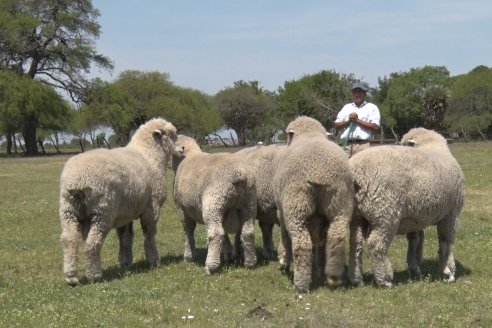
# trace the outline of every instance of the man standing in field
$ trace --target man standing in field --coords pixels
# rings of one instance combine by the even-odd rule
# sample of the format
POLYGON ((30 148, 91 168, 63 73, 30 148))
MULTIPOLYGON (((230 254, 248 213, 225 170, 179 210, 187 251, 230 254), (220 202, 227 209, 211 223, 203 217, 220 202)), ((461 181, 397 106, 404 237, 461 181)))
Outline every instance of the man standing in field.
POLYGON ((341 139, 346 141, 350 146, 345 148, 349 157, 358 152, 370 147, 369 139, 372 137, 373 133, 378 131, 380 127, 380 112, 376 105, 365 100, 368 87, 364 84, 360 82, 354 82, 351 87, 353 102, 345 105, 338 114, 334 125, 337 130, 345 129, 341 135, 341 139))

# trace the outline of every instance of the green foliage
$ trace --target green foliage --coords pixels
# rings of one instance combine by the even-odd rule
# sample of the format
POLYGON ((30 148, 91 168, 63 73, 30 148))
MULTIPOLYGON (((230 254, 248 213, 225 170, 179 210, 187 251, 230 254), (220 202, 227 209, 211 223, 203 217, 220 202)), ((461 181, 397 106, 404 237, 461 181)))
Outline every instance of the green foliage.
MULTIPOLYGON (((275 118, 273 112, 276 108, 276 103, 273 94, 261 88, 258 81, 252 81, 248 82, 240 81, 236 81, 233 87, 228 87, 218 92, 215 97, 219 113, 228 128, 234 129, 238 137, 238 144, 242 146, 246 145, 246 141, 251 134, 251 131, 267 120, 273 122, 275 118)), ((266 132, 257 130, 256 131, 257 136, 260 136, 266 132)))
POLYGON ((474 134, 478 134, 485 138, 484 131, 492 127, 492 69, 485 66, 478 66, 467 74, 461 75, 454 78, 451 93, 449 110, 446 116, 446 123, 450 131, 464 133, 466 138, 467 133, 474 134))
POLYGON ((72 116, 72 112, 70 107, 66 101, 50 86, 44 84, 37 80, 31 79, 25 75, 20 75, 9 70, 0 70, 0 131, 7 133, 13 134, 19 131, 24 131, 28 128, 27 123, 34 122, 34 128, 49 131, 57 131, 64 130, 68 125, 72 116))
MULTIPOLYGON (((443 117, 442 108, 439 104, 445 104, 450 83, 449 72, 445 67, 439 66, 425 66, 421 68, 413 68, 406 72, 396 73, 391 73, 389 77, 380 78, 379 83, 380 87, 378 92, 375 97, 380 108, 382 119, 382 125, 386 127, 393 128, 397 134, 401 135, 408 131, 410 128, 427 125, 438 125, 443 117)), ((446 105, 443 105, 445 112, 446 105)))
MULTIPOLYGON (((426 229, 422 281, 411 281, 406 270, 406 237, 397 237, 389 250, 397 284, 394 288, 385 289, 372 286, 369 257, 364 259, 365 288, 343 287, 333 291, 317 283, 312 292, 301 299, 296 297, 290 277, 280 274, 277 261, 266 262, 261 259, 261 235, 257 226, 255 232, 255 243, 259 260, 258 266, 250 270, 234 264, 223 266, 222 274, 207 276, 204 272, 207 237, 202 224, 196 228, 198 259, 195 263, 183 263, 182 256, 184 239, 177 211, 172 200, 172 172, 168 176, 168 199, 162 210, 156 238, 162 259, 161 267, 151 270, 144 261, 143 240, 140 225, 135 223, 134 264, 126 273, 118 268, 118 240, 114 230, 109 234, 101 250, 105 282, 70 287, 64 281, 62 271, 62 254, 59 238, 61 231, 58 215, 58 184, 60 172, 68 156, 54 156, 35 158, 0 158, 0 175, 2 180, 0 215, 0 327, 210 327, 432 327, 492 327, 492 297, 489 286, 492 267, 490 259, 492 226, 492 208, 489 201, 492 196, 492 143, 455 144, 451 148, 463 168, 465 176, 465 205, 453 250, 457 262, 458 280, 451 285, 439 281, 437 255, 437 236, 434 228, 426 229), (259 306, 267 311, 258 311, 259 306)), ((84 252, 82 248, 80 270, 84 270, 84 252)), ((274 230, 276 245, 279 237, 277 225, 274 230)))
POLYGON ((338 73, 333 70, 328 71, 324 70, 312 75, 306 75, 298 80, 288 81, 284 83, 284 87, 279 89, 279 108, 286 122, 293 120, 296 116, 305 115, 312 117, 318 120, 327 128, 332 126, 337 114, 346 102, 351 102, 351 95, 349 87, 355 80, 352 74, 347 75, 338 73))
POLYGON ((169 80, 168 73, 132 71, 123 71, 116 80, 110 83, 97 79, 93 81, 92 86, 87 93, 86 103, 81 110, 85 115, 86 126, 98 124, 110 127, 115 133, 121 146, 128 142, 131 132, 153 117, 160 116, 172 122, 179 130, 200 138, 220 127, 220 119, 210 96, 195 90, 174 86, 169 80))
POLYGON ((96 20, 100 12, 92 6, 91 0, 73 0, 61 1, 39 0, 1 0, 0 5, 1 10, 0 19, 0 67, 7 67, 26 74, 33 78, 37 76, 41 78, 48 84, 66 91, 71 95, 74 100, 81 100, 87 82, 83 75, 88 72, 92 64, 105 69, 112 69, 112 64, 108 58, 96 52, 94 42, 100 35, 100 27, 96 20))

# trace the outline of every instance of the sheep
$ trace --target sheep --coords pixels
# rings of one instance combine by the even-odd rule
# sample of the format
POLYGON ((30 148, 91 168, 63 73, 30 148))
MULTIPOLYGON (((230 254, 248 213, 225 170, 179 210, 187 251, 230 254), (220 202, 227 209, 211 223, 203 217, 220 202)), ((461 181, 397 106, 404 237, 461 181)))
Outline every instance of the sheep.
POLYGON ((263 244, 263 257, 268 260, 273 259, 274 255, 273 228, 274 224, 279 224, 277 216, 277 210, 273 193, 272 178, 274 170, 274 166, 275 158, 283 151, 287 148, 285 144, 273 144, 275 145, 250 147, 237 151, 234 155, 240 157, 241 161, 248 164, 252 169, 255 176, 257 197, 257 217, 262 234, 263 244))
POLYGON ((220 256, 224 242, 229 243, 226 233, 239 233, 244 253, 244 267, 251 268, 256 265, 256 255, 254 245, 254 221, 257 206, 256 199, 255 179, 246 165, 229 153, 221 153, 209 154, 202 151, 194 139, 180 134, 177 141, 184 147, 184 157, 173 156, 172 165, 175 172, 174 191, 174 200, 180 212, 185 235, 184 261, 192 261, 196 254, 194 232, 197 223, 206 225, 208 241, 208 248, 205 266, 206 274, 212 274, 218 271, 220 267, 220 256))
POLYGON ((350 226, 349 278, 353 284, 363 285, 362 253, 363 243, 367 239, 374 279, 378 286, 392 286, 393 273, 388 256, 388 249, 396 234, 406 234, 408 241, 407 260, 408 270, 412 278, 420 276, 420 268, 423 252, 424 227, 436 224, 439 243, 439 253, 440 271, 445 281, 450 282, 455 280, 455 264, 451 246, 454 240, 459 220, 459 216, 464 203, 463 176, 462 170, 450 151, 446 140, 436 132, 422 128, 413 128, 401 140, 401 145, 414 145, 414 147, 404 147, 400 145, 391 145, 374 147, 354 155, 349 161, 355 184, 356 212, 350 226))
POLYGON ((281 239, 284 252, 279 255, 280 268, 288 271, 293 254, 295 264, 294 277, 294 286, 299 293, 309 292, 313 260, 313 249, 322 249, 323 253, 316 255, 316 264, 324 263, 324 272, 329 287, 335 287, 341 285, 344 268, 344 247, 348 226, 353 210, 354 188, 348 165, 348 160, 343 150, 333 142, 328 140, 325 128, 315 119, 303 115, 290 123, 287 128, 288 136, 287 150, 278 156, 273 180, 273 189, 281 227, 281 239))
POLYGON ((97 149, 73 156, 65 164, 60 177, 60 202, 59 213, 62 230, 60 238, 63 250, 63 270, 66 281, 70 284, 78 284, 79 280, 77 276, 78 246, 81 237, 85 241, 87 262, 86 274, 89 282, 101 280, 102 276, 100 253, 105 238, 112 228, 117 228, 120 246, 119 253, 119 263, 122 268, 130 267, 133 260, 132 252, 133 232, 128 228, 133 220, 139 218, 145 238, 144 242, 145 256, 151 266, 158 266, 160 262, 159 253, 155 242, 156 226, 160 213, 160 209, 166 198, 167 193, 166 182, 166 170, 172 153, 179 153, 179 145, 175 144, 177 137, 174 125, 161 118, 154 118, 137 129, 127 146, 113 149, 97 149))

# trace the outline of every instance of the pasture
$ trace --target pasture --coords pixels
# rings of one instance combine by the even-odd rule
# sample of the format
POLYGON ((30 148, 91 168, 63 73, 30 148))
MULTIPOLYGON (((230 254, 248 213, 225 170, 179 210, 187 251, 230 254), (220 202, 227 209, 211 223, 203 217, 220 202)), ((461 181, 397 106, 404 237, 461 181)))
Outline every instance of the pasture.
MULTIPOLYGON (((395 287, 388 289, 377 288, 371 283, 370 262, 365 256, 365 286, 361 288, 343 287, 332 291, 317 281, 310 294, 297 298, 290 277, 279 274, 277 261, 264 262, 261 257, 261 233, 256 225, 256 246, 259 262, 255 269, 249 270, 234 264, 223 266, 221 275, 205 276, 206 237, 202 226, 198 227, 196 233, 199 258, 195 263, 182 262, 184 237, 179 219, 172 200, 172 172, 169 171, 169 193, 159 221, 157 240, 162 259, 161 268, 149 269, 144 259, 141 230, 139 224, 135 222, 134 264, 129 271, 123 272, 118 268, 117 239, 114 229, 107 238, 102 253, 104 282, 71 287, 65 283, 62 273, 62 255, 59 237, 61 230, 58 217, 58 183, 62 167, 69 155, 28 158, 0 158, 0 327, 269 327, 492 327, 492 284, 490 278, 492 268, 492 143, 456 144, 450 146, 465 173, 465 204, 456 240, 453 249, 457 263, 457 281, 449 285, 439 281, 435 229, 427 228, 424 249, 423 278, 418 281, 411 281, 406 271, 406 239, 399 236, 391 246, 390 256, 395 272, 395 287)), ((275 239, 278 246, 279 228, 275 227, 275 239)), ((85 262, 81 255, 81 274, 85 262)))

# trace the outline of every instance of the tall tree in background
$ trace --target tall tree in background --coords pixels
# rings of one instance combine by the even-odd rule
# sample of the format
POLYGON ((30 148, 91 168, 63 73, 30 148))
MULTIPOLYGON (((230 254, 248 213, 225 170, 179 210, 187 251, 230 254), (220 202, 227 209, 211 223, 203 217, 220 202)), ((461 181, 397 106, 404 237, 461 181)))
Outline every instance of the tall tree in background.
POLYGON ((333 70, 324 70, 314 74, 305 76, 297 80, 284 82, 284 87, 279 89, 279 108, 287 122, 300 115, 306 115, 314 118, 321 122, 327 129, 331 128, 338 112, 346 102, 351 100, 349 85, 356 80, 351 74, 347 75, 338 73, 333 70))
POLYGON ((421 68, 413 68, 406 72, 391 73, 389 77, 379 78, 379 90, 376 94, 377 103, 380 108, 382 117, 383 125, 392 129, 398 136, 406 133, 410 128, 427 125, 431 127, 439 126, 442 120, 445 111, 447 107, 446 102, 450 81, 449 72, 446 67, 440 66, 426 66, 421 68), (439 103, 443 104, 441 107, 439 103))
POLYGON ((114 132, 119 144, 123 146, 128 142, 131 132, 135 130, 149 119, 153 117, 160 116, 173 123, 180 132, 185 132, 199 138, 217 129, 221 122, 219 115, 212 101, 212 97, 195 90, 174 86, 167 73, 153 72, 144 72, 133 70, 129 70, 121 73, 116 80, 110 83, 95 79, 87 93, 85 104, 81 107, 82 117, 78 127, 86 129, 97 124, 111 128, 114 132))
POLYGON ((11 153, 13 135, 18 131, 24 131, 26 122, 24 117, 32 117, 36 122, 36 127, 45 131, 54 131, 61 130, 67 126, 72 113, 72 110, 66 101, 50 86, 43 84, 39 81, 31 79, 25 75, 21 76, 11 71, 0 71, 0 131, 6 133, 7 137, 7 154, 11 153))
POLYGON ((276 104, 268 92, 264 91, 259 85, 259 81, 235 81, 233 87, 226 88, 218 92, 215 96, 218 110, 227 127, 235 131, 238 139, 238 144, 242 146, 246 145, 248 134, 252 129, 259 125, 261 121, 265 118, 267 114, 276 104))
POLYGON ((486 131, 492 132, 492 68, 485 66, 478 66, 468 73, 460 76, 454 77, 451 92, 451 97, 449 101, 449 110, 446 114, 445 122, 451 131, 462 133, 466 140, 468 134, 475 134, 485 140, 487 140, 486 131))
MULTIPOLYGON (((44 83, 67 92, 74 102, 80 102, 83 98, 88 82, 85 76, 93 65, 106 69, 111 69, 112 65, 109 59, 96 51, 94 41, 100 36, 100 26, 96 21, 100 12, 92 6, 91 0, 0 0, 0 69, 9 69, 28 76, 33 79, 37 78, 44 83)), ((33 155, 37 153, 36 138, 36 130, 39 123, 35 117, 26 112, 24 117, 23 136, 25 140, 27 155, 33 155)))

